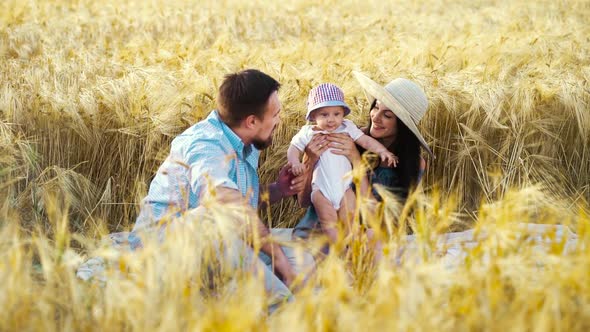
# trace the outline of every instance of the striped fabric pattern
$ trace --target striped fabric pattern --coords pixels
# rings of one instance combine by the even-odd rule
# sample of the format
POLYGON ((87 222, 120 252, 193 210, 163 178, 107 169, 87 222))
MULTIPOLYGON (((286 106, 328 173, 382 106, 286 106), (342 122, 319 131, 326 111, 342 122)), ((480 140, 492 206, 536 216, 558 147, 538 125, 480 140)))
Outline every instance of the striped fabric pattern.
POLYGON ((162 218, 179 216, 182 212, 198 207, 203 195, 212 187, 224 187, 239 190, 248 200, 251 206, 256 209, 258 205, 259 179, 257 171, 260 152, 251 145, 245 146, 241 139, 224 123, 220 119, 217 111, 212 111, 206 119, 197 123, 175 138, 172 143, 170 154, 160 167, 150 186, 147 196, 143 199, 141 209, 133 231, 144 230, 157 226, 162 218))
POLYGON ((322 104, 329 101, 339 101, 344 102, 344 95, 341 89, 335 85, 330 83, 324 83, 319 85, 310 91, 308 98, 308 109, 315 109, 315 106, 322 104))
POLYGON ((310 90, 308 97, 307 106, 307 110, 306 119, 310 120, 311 112, 315 110, 323 107, 332 106, 342 106, 345 111, 345 116, 350 113, 350 109, 344 100, 344 95, 341 89, 337 86, 331 83, 323 83, 310 90))

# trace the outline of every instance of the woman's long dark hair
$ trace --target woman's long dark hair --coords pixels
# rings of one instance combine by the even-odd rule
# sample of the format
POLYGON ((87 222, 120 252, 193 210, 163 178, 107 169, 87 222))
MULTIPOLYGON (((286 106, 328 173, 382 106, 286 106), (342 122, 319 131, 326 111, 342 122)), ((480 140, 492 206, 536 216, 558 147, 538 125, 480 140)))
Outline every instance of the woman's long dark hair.
MULTIPOLYGON (((407 191, 411 187, 416 185, 418 179, 420 163, 420 145, 419 141, 403 122, 397 119, 397 132, 395 140, 390 146, 386 147, 389 151, 396 155, 400 159, 397 167, 399 178, 399 186, 400 186, 407 191)), ((369 125, 362 130, 370 137, 370 130, 372 123, 370 116, 369 117, 369 125)), ((375 100, 371 105, 370 111, 377 105, 375 100)), ((359 146, 359 152, 364 153, 364 149, 359 146)), ((390 187, 396 186, 395 184, 391 184, 390 187)))

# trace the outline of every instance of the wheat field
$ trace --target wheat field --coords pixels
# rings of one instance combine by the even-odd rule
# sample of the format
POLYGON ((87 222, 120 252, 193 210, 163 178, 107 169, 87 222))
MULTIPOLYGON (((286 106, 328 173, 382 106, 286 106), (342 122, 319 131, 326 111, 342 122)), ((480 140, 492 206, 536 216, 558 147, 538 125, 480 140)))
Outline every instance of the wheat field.
MULTIPOLYGON (((0 330, 315 330, 326 331, 372 329, 402 330, 588 330, 590 326, 590 241, 590 44, 590 1, 343 1, 171 1, 3 0, 0 15, 0 216, 0 330), (429 111, 419 126, 437 158, 429 162, 424 181, 404 210, 397 206, 385 211, 390 227, 380 235, 387 255, 405 244, 401 229, 392 230, 392 222, 410 227, 416 235, 420 259, 393 264, 386 260, 377 266, 367 263, 367 249, 362 240, 355 242, 351 264, 331 255, 319 269, 316 278, 296 295, 296 299, 268 318, 265 313, 266 298, 256 277, 248 274, 222 275, 218 292, 204 292, 208 261, 214 258, 205 245, 209 240, 197 226, 198 242, 185 239, 162 246, 148 246, 140 253, 121 253, 104 246, 99 239, 107 233, 130 229, 150 180, 168 152, 171 139, 215 108, 216 90, 225 74, 256 67, 281 81, 282 120, 271 147, 261 156, 260 182, 272 181, 286 160, 287 144, 304 121, 306 95, 312 86, 326 81, 340 85, 352 110, 350 118, 361 125, 367 123, 368 105, 351 71, 362 71, 381 84, 400 76, 419 82, 429 98, 429 111), (464 264, 449 268, 437 248, 437 233, 472 228, 488 237, 469 251, 464 264), (569 225, 577 236, 577 244, 564 253, 566 243, 553 234, 551 247, 541 253, 514 227, 520 222, 569 225), (98 254, 106 258, 109 282, 83 282, 75 277, 75 269, 84 259, 98 254)), ((272 226, 292 226, 303 213, 291 199, 262 214, 272 226)))

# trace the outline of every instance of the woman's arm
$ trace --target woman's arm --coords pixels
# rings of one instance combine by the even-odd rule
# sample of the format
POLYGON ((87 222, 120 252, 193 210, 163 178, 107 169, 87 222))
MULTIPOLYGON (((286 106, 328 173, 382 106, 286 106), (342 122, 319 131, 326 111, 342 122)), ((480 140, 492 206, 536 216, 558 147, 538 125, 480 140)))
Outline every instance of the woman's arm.
POLYGON ((387 150, 382 144, 375 139, 368 135, 364 134, 356 140, 356 143, 365 149, 375 153, 378 154, 382 152, 387 150))

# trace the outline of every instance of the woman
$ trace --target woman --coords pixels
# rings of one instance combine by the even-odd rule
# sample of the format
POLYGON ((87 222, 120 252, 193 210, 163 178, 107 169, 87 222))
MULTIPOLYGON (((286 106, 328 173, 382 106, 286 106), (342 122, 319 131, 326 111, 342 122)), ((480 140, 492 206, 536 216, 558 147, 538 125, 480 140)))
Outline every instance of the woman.
MULTIPOLYGON (((399 157, 399 162, 396 168, 388 167, 381 162, 369 172, 366 182, 376 200, 381 199, 371 184, 380 184, 396 195, 402 201, 406 199, 410 189, 418 183, 426 166, 424 159, 420 155, 420 145, 434 158, 432 152, 417 128, 417 124, 426 112, 428 105, 427 97, 417 84, 407 79, 399 78, 392 81, 384 87, 376 83, 362 74, 354 72, 355 76, 365 91, 371 106, 368 127, 364 128, 365 133, 374 138, 388 148, 390 152, 399 157)), ((316 135, 306 148, 308 176, 308 183, 305 189, 298 197, 301 207, 309 207, 307 213, 295 228, 294 235, 303 238, 307 238, 310 232, 318 227, 318 216, 310 205, 311 179, 310 171, 318 160, 320 155, 330 149, 332 153, 344 155, 348 157, 354 167, 358 166, 361 160, 361 152, 355 145, 351 138, 345 135, 332 134, 328 135, 316 135)), ((361 187, 361 194, 365 191, 361 187)))

